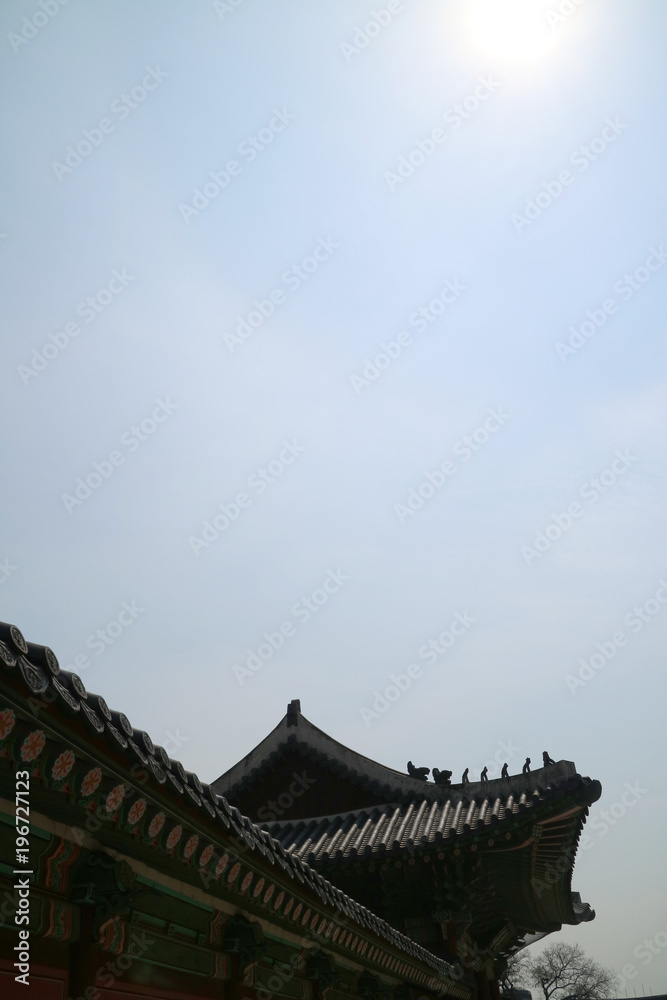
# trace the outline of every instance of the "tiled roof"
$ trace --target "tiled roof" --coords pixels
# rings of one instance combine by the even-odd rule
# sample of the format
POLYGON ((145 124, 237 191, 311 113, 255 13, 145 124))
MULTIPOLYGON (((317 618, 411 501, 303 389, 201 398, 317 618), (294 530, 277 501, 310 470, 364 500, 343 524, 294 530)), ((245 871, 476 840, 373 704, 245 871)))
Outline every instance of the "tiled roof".
POLYGON ((505 781, 498 780, 475 786, 477 793, 443 795, 444 789, 439 789, 441 798, 431 800, 423 796, 406 803, 392 804, 307 820, 277 822, 267 825, 272 836, 293 856, 317 865, 348 862, 354 859, 387 856, 459 840, 483 831, 487 834, 511 820, 534 810, 542 815, 544 806, 557 805, 558 801, 574 793, 581 804, 588 805, 599 797, 601 790, 599 782, 577 775, 569 762, 561 762, 555 767, 505 781))
POLYGON ((314 725, 302 715, 298 701, 292 703, 280 723, 249 753, 212 783, 216 790, 233 799, 278 761, 283 751, 290 748, 297 749, 306 757, 318 762, 352 783, 382 797, 383 801, 408 801, 417 794, 437 795, 441 790, 437 785, 423 782, 366 757, 337 741, 314 725))
MULTIPOLYGON (((134 728, 123 713, 110 710, 102 697, 88 692, 78 675, 60 669, 56 656, 48 647, 26 642, 20 630, 12 625, 0 623, 0 692, 6 701, 31 716, 28 699, 39 708, 39 725, 42 730, 54 730, 61 739, 70 740, 74 746, 82 745, 88 756, 95 761, 111 758, 125 763, 127 775, 139 763, 148 769, 149 780, 140 793, 148 798, 153 790, 161 803, 169 799, 179 816, 185 811, 191 815, 193 823, 216 826, 223 845, 231 833, 247 845, 251 853, 280 868, 295 884, 296 891, 304 884, 326 904, 360 927, 368 929, 443 979, 455 980, 454 967, 423 948, 342 892, 307 865, 299 856, 289 853, 282 844, 252 822, 178 761, 170 759, 164 749, 155 745, 147 733, 134 728)), ((454 995, 466 996, 467 989, 453 986, 454 995)))
MULTIPOLYGON (((292 702, 280 723, 249 753, 212 783, 215 790, 233 801, 242 796, 263 775, 280 769, 281 757, 286 751, 295 750, 307 761, 313 761, 368 794, 364 822, 371 816, 371 824, 389 809, 402 808, 401 817, 408 817, 408 825, 412 828, 415 811, 424 801, 429 804, 450 802, 456 808, 461 800, 465 806, 444 816, 436 810, 438 818, 432 824, 431 833, 440 830, 441 834, 453 826, 461 826, 464 833, 481 822, 489 824, 503 818, 509 807, 514 815, 532 807, 536 801, 547 802, 559 791, 568 792, 590 786, 591 803, 602 793, 600 783, 578 775, 574 762, 562 760, 553 765, 503 779, 493 779, 486 782, 453 783, 446 787, 430 781, 422 781, 372 760, 345 746, 311 723, 300 711, 300 702, 292 702), (468 817, 468 806, 476 802, 479 808, 468 817)), ((422 809, 418 818, 425 823, 431 813, 422 809)), ((291 827, 301 833, 303 826, 295 821, 291 827)), ((411 840, 406 826, 404 844, 411 840)), ((348 817, 348 811, 344 808, 337 815, 348 817)), ((270 828, 279 830, 285 827, 284 822, 270 828)), ((358 808, 353 815, 362 816, 358 808)), ((332 810, 330 819, 336 819, 332 810)))

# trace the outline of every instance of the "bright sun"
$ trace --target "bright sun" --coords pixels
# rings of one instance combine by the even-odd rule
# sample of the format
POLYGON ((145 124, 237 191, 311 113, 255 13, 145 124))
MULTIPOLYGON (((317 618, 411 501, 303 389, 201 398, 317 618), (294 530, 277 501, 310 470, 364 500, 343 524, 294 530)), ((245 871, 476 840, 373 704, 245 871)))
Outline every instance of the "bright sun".
POLYGON ((512 60, 534 60, 545 54, 555 40, 556 34, 549 25, 538 0, 467 0, 466 9, 469 32, 473 43, 494 57, 512 60))

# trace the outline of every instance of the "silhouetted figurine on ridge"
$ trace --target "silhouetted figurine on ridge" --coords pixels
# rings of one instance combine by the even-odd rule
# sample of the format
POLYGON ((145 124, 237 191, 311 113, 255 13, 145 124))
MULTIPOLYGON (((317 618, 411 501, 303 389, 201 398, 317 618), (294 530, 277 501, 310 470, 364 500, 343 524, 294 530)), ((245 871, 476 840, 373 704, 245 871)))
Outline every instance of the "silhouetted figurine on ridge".
POLYGON ((544 751, 542 757, 543 755, 543 766, 545 767, 551 765, 553 765, 557 762, 551 758, 547 751, 544 751))
POLYGON ((409 775, 414 778, 421 781, 426 781, 431 769, 424 767, 415 767, 410 760, 407 765, 407 770, 409 775))
POLYGON ((528 756, 523 766, 522 773, 525 774, 530 773, 530 766, 531 760, 528 756))
POLYGON ((468 776, 469 768, 466 768, 463 773, 461 781, 462 784, 466 784, 469 783, 469 778, 468 776))
POLYGON ((508 766, 508 762, 504 763, 501 772, 501 778, 504 779, 508 779, 509 777, 508 766))
POLYGON ((480 782, 483 783, 487 783, 488 781, 488 767, 485 766, 481 773, 480 778, 480 782))
POLYGON ((433 780, 437 785, 450 788, 451 784, 452 770, 445 770, 441 771, 435 767, 432 770, 433 780))

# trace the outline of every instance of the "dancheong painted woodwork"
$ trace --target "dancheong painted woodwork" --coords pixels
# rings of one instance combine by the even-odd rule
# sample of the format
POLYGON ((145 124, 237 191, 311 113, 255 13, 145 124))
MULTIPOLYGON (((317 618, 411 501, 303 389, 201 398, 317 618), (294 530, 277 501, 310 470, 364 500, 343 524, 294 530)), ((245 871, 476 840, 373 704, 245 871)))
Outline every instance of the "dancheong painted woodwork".
POLYGON ((576 847, 589 806, 601 793, 600 783, 581 776, 564 760, 538 771, 480 785, 439 785, 388 769, 337 743, 302 717, 299 702, 292 702, 283 720, 255 750, 210 785, 203 782, 98 696, 87 692, 79 676, 60 669, 53 651, 25 640, 17 627, 0 624, 0 996, 49 1000, 176 1000, 223 997, 233 1000, 445 1000, 499 1000, 498 975, 511 952, 540 934, 593 918, 594 913, 570 888, 576 847), (24 814, 17 815, 19 781, 30 801, 28 848, 18 847, 24 814), (16 978, 28 953, 30 991, 16 978), (29 899, 29 924, 16 924, 29 899))

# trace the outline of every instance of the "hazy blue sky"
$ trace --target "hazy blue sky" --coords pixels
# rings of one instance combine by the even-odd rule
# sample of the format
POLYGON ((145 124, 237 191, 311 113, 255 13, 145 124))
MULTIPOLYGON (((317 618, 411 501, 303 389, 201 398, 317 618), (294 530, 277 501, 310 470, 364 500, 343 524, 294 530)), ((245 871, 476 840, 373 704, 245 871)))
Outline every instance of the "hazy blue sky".
POLYGON ((545 749, 603 782, 572 883, 598 911, 594 923, 563 932, 606 965, 635 967, 628 992, 665 992, 667 920, 664 646, 667 633, 665 291, 667 276, 665 65, 667 6, 659 0, 530 0, 526 3, 257 0, 170 2, 11 0, 0 7, 5 149, 0 251, 3 292, 2 384, 5 491, 0 578, 1 615, 78 670, 84 682, 209 781, 259 743, 297 696, 309 720, 354 749, 402 770, 407 762, 474 773, 496 757, 514 772, 545 749))

